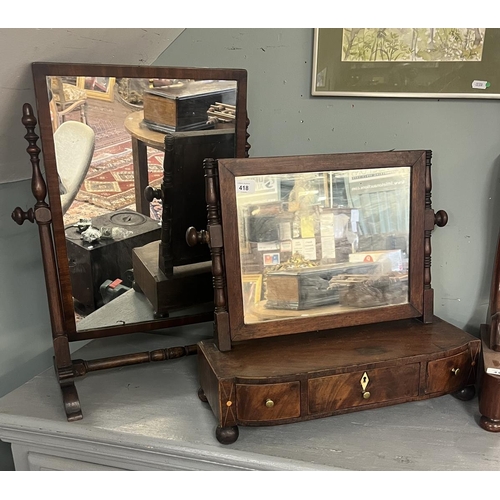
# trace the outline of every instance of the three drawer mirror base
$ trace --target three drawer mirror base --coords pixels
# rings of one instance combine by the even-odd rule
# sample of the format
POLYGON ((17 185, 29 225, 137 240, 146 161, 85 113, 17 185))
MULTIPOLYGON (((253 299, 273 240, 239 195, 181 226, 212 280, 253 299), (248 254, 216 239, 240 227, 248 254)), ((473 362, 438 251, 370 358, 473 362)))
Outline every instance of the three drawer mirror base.
POLYGON ((200 382, 199 398, 209 404, 217 420, 216 438, 223 444, 232 444, 238 439, 238 426, 263 426, 291 423, 451 394, 462 400, 471 399, 475 393, 475 377, 480 348, 480 340, 435 316, 433 323, 425 324, 417 320, 405 320, 257 340, 235 344, 230 352, 221 352, 210 339, 198 343, 198 362, 200 382))

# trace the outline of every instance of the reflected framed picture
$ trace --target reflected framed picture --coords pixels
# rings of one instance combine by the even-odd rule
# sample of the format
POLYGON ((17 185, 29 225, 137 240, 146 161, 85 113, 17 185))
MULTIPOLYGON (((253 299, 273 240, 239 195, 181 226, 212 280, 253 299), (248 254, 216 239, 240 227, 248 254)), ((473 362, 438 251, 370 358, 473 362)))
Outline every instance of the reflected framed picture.
POLYGON ((245 307, 250 308, 251 306, 260 302, 262 294, 262 274, 243 274, 242 277, 242 292, 244 297, 245 307))
POLYGON ((90 98, 112 102, 114 99, 114 93, 115 77, 77 77, 77 87, 85 90, 88 98, 90 98))
POLYGON ((500 99, 500 29, 496 28, 316 28, 314 32, 314 44, 312 86, 312 96, 440 98, 500 99))

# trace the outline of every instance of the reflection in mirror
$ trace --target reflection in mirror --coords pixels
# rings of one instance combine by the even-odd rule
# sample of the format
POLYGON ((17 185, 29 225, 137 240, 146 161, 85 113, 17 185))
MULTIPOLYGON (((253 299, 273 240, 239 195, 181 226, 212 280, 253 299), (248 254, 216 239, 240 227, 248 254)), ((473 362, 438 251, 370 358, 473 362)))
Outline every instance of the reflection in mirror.
POLYGON ((408 281, 410 206, 410 167, 400 167, 235 177, 244 313, 244 324, 266 321, 308 317, 346 312, 354 310, 408 303, 408 281))
POLYGON ((155 306, 135 282, 133 256, 135 250, 153 244, 159 267, 166 276, 171 276, 176 265, 201 263, 210 259, 208 248, 200 247, 191 250, 184 242, 184 232, 188 226, 206 221, 202 162, 205 157, 231 157, 235 155, 236 81, 121 78, 83 75, 74 77, 48 76, 47 84, 72 290, 78 331, 154 320, 159 317, 155 306), (162 200, 161 189, 166 184, 172 198, 162 200), (199 172, 199 182, 194 180, 199 172))

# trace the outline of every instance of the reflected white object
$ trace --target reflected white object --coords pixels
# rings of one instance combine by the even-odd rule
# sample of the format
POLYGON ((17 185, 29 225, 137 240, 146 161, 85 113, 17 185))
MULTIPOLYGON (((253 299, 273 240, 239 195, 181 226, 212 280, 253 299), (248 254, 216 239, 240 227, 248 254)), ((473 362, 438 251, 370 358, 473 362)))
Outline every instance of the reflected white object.
POLYGON ((101 237, 101 231, 91 226, 86 231, 82 232, 82 239, 87 242, 91 243, 100 239, 101 237))
POLYGON ((95 140, 95 134, 91 127, 80 122, 74 121, 67 121, 60 125, 54 134, 54 142, 57 167, 60 180, 62 213, 64 214, 75 199, 79 189, 84 180, 90 166, 94 152, 95 140))

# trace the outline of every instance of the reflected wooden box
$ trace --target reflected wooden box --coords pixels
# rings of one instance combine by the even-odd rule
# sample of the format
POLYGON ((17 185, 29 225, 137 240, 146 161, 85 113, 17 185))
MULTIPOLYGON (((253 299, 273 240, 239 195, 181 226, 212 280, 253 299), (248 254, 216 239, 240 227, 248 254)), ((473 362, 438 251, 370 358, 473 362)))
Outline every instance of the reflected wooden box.
POLYGON ((345 263, 291 270, 268 272, 266 281, 267 293, 266 307, 274 309, 303 310, 338 303, 339 299, 339 288, 329 289, 330 280, 335 276, 346 274, 364 274, 369 275, 375 273, 379 268, 378 263, 345 263))
POLYGON ((195 81, 197 82, 187 82, 179 87, 173 86, 164 88, 152 89, 144 93, 144 121, 148 128, 162 132, 175 132, 213 128, 208 122, 207 112, 211 106, 217 102, 228 102, 234 105, 236 97, 236 82, 227 81, 216 82, 195 81))

